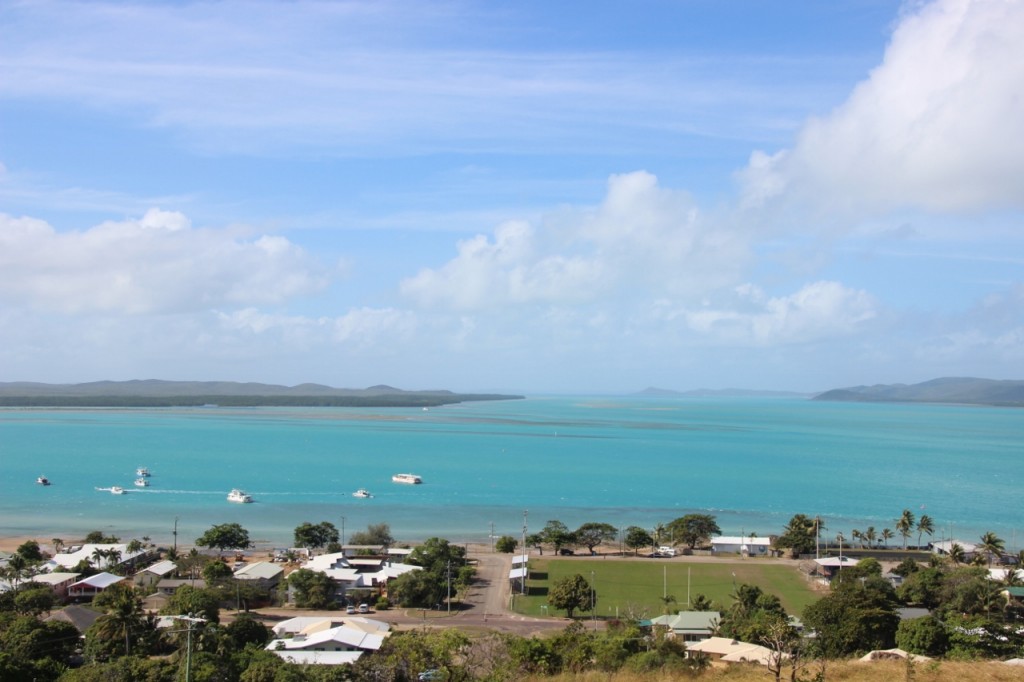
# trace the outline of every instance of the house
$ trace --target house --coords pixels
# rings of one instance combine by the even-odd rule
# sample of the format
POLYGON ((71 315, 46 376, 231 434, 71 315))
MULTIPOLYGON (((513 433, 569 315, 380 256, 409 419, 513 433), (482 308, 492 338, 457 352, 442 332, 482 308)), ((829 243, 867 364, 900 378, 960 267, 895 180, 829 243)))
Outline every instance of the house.
POLYGON ((207 583, 202 579, 178 579, 164 578, 156 583, 156 587, 157 593, 169 596, 174 594, 180 586, 187 585, 199 589, 205 589, 207 583))
POLYGON ((710 638, 720 619, 721 615, 718 611, 683 611, 673 615, 665 615, 653 618, 649 621, 652 626, 660 626, 667 627, 670 631, 671 636, 681 639, 685 642, 697 642, 710 638))
POLYGON ((699 652, 706 656, 713 661, 721 661, 727 663, 757 663, 765 666, 779 657, 788 658, 787 654, 774 652, 766 647, 729 638, 717 637, 712 637, 705 640, 687 645, 687 655, 690 656, 691 652, 699 652))
POLYGON ((174 561, 166 560, 161 560, 145 568, 137 573, 134 579, 134 583, 141 588, 152 588, 161 580, 166 578, 174 572, 177 567, 174 561))
POLYGON ((234 579, 247 581, 256 586, 267 589, 271 589, 277 586, 280 582, 284 572, 284 568, 272 562, 263 561, 245 565, 234 571, 234 579))
POLYGON ((78 605, 70 605, 60 610, 52 613, 43 620, 47 622, 54 621, 66 622, 73 625, 83 638, 88 629, 103 614, 86 606, 78 605))
POLYGON ((929 543, 929 547, 932 552, 941 556, 948 557, 953 544, 959 545, 964 554, 964 563, 969 563, 981 550, 980 546, 974 543, 953 539, 948 540, 943 540, 929 543))
POLYGON ((48 586, 53 590, 54 594, 58 599, 63 600, 68 597, 68 589, 78 578, 82 574, 71 572, 54 572, 50 573, 40 573, 29 578, 24 581, 26 584, 31 583, 48 586))
POLYGON ((67 589, 69 599, 90 599, 114 585, 122 582, 127 579, 122 576, 115 575, 103 572, 88 577, 73 583, 67 589))
POLYGON ((64 570, 73 570, 83 561, 97 569, 108 569, 128 563, 146 555, 148 550, 142 549, 129 553, 127 544, 89 544, 73 547, 73 551, 55 554, 44 566, 44 570, 51 571, 64 570))
POLYGON ((293 632, 293 628, 305 622, 304 626, 289 637, 275 639, 266 646, 266 650, 271 651, 286 661, 302 663, 315 662, 321 664, 334 665, 355 662, 364 653, 378 650, 390 633, 390 627, 383 622, 365 618, 354 617, 341 619, 320 618, 294 619, 279 624, 281 633, 293 632))
POLYGON ((840 556, 838 557, 827 557, 814 560, 814 569, 812 574, 818 577, 821 582, 828 583, 845 567, 849 567, 854 566, 859 563, 859 559, 855 559, 847 556, 840 556))
POLYGON ((720 536, 711 539, 711 550, 712 554, 730 553, 751 556, 768 556, 772 542, 771 537, 741 536, 720 536))
POLYGON ((383 593, 388 582, 408 572, 421 569, 420 567, 407 564, 392 562, 383 557, 367 558, 347 558, 342 551, 314 557, 302 565, 302 568, 323 573, 332 579, 337 587, 335 595, 336 600, 343 600, 348 591, 354 589, 368 589, 383 593))

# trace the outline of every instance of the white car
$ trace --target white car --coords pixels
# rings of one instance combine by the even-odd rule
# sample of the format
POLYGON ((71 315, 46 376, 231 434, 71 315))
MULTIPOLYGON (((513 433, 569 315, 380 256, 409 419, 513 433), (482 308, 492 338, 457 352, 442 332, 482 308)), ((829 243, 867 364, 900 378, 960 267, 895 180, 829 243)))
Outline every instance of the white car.
POLYGON ((656 555, 664 557, 675 557, 677 553, 675 548, 667 546, 661 546, 656 550, 656 555))

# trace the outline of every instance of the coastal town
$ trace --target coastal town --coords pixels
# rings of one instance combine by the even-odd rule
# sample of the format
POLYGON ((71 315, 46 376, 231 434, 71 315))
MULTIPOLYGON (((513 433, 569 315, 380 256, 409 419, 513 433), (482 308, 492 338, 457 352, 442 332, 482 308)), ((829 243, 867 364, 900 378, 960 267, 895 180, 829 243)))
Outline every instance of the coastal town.
POLYGON ((573 530, 554 519, 532 537, 494 537, 489 544, 455 544, 437 537, 418 543, 398 542, 383 522, 353 533, 344 544, 331 522, 304 523, 295 529, 293 547, 255 547, 245 528, 233 523, 214 525, 193 543, 163 547, 147 538, 125 540, 96 531, 76 543, 6 538, 0 558, 0 648, 0 679, 75 680, 112 679, 298 679, 349 680, 532 679, 597 670, 624 675, 654 674, 737 675, 741 671, 790 679, 824 679, 826 666, 860 666, 867 679, 878 670, 921 668, 937 679, 964 679, 964 665, 985 665, 987 679, 1018 679, 1024 651, 1024 575, 1020 555, 1006 551, 1004 541, 990 533, 975 542, 956 539, 910 542, 927 534, 905 509, 900 544, 871 531, 823 535, 824 520, 797 514, 778 535, 722 536, 712 515, 690 514, 650 530, 590 523, 573 530))

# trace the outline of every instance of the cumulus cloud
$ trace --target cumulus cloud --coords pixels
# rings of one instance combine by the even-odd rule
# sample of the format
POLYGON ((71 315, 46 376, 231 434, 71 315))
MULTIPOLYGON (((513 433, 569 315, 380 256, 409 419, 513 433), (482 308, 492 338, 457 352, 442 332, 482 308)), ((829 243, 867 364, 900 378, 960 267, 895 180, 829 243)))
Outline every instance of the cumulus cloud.
POLYGON ((719 340, 734 344, 751 345, 765 345, 806 343, 849 335, 878 315, 877 304, 867 291, 851 289, 835 281, 818 281, 807 285, 790 295, 771 297, 758 287, 748 284, 736 288, 730 305, 683 311, 682 315, 691 329, 719 340))
POLYGON ((1013 0, 941 0, 913 6, 896 27, 882 62, 834 112, 806 123, 793 148, 772 155, 756 151, 741 175, 746 206, 764 207, 774 199, 831 211, 860 214, 905 207, 934 211, 1024 206, 1019 180, 1024 174, 1024 97, 1024 51, 1020 46, 1020 26, 1024 25, 1024 3, 1013 0))
POLYGON ((603 203, 591 209, 564 209, 545 218, 539 228, 524 222, 509 222, 498 227, 492 236, 481 235, 459 242, 455 258, 438 268, 427 268, 402 282, 401 291, 421 304, 463 310, 479 310, 509 305, 582 303, 634 295, 635 290, 667 292, 690 299, 730 282, 749 260, 747 242, 740 232, 723 229, 704 220, 686 192, 662 188, 652 174, 640 171, 611 177, 603 203))
POLYGON ((302 249, 283 237, 262 235, 252 239, 233 230, 195 229, 182 213, 152 209, 139 219, 106 222, 84 231, 59 232, 42 220, 0 215, 0 300, 13 304, 72 314, 95 312, 136 315, 205 310, 221 305, 273 304, 322 289, 329 279, 322 266, 302 249))

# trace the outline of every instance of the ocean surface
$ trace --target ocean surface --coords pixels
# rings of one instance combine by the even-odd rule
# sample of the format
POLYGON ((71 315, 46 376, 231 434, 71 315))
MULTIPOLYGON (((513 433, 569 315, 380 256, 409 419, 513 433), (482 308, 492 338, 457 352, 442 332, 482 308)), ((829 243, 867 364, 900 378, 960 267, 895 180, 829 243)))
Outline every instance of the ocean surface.
POLYGON ((724 534, 777 534, 795 512, 824 517, 828 534, 891 527, 904 508, 935 519, 935 539, 974 540, 991 529, 1015 547, 1024 544, 1021 492, 1024 487, 1024 410, 988 407, 814 402, 800 399, 544 397, 510 401, 467 403, 426 410, 365 408, 0 409, 0 537, 77 538, 91 530, 169 543, 176 523, 179 542, 189 544, 213 523, 239 522, 256 542, 286 547, 298 523, 330 521, 348 534, 386 521, 398 539, 411 541, 437 535, 461 542, 488 541, 489 536, 537 531, 551 518, 573 527, 588 521, 649 528, 691 512, 714 514, 724 534), (230 488, 245 489, 256 501, 246 506, 225 501, 230 488), (391 483, 391 475, 400 472, 420 474, 425 483, 416 486, 391 483), (134 488, 135 470, 142 465, 153 471, 149 489, 134 488), (129 491, 120 497, 96 489, 114 484, 129 491), (357 488, 369 488, 373 499, 353 498, 357 488), (49 488, 34 483, 40 474, 53 481, 49 488))

